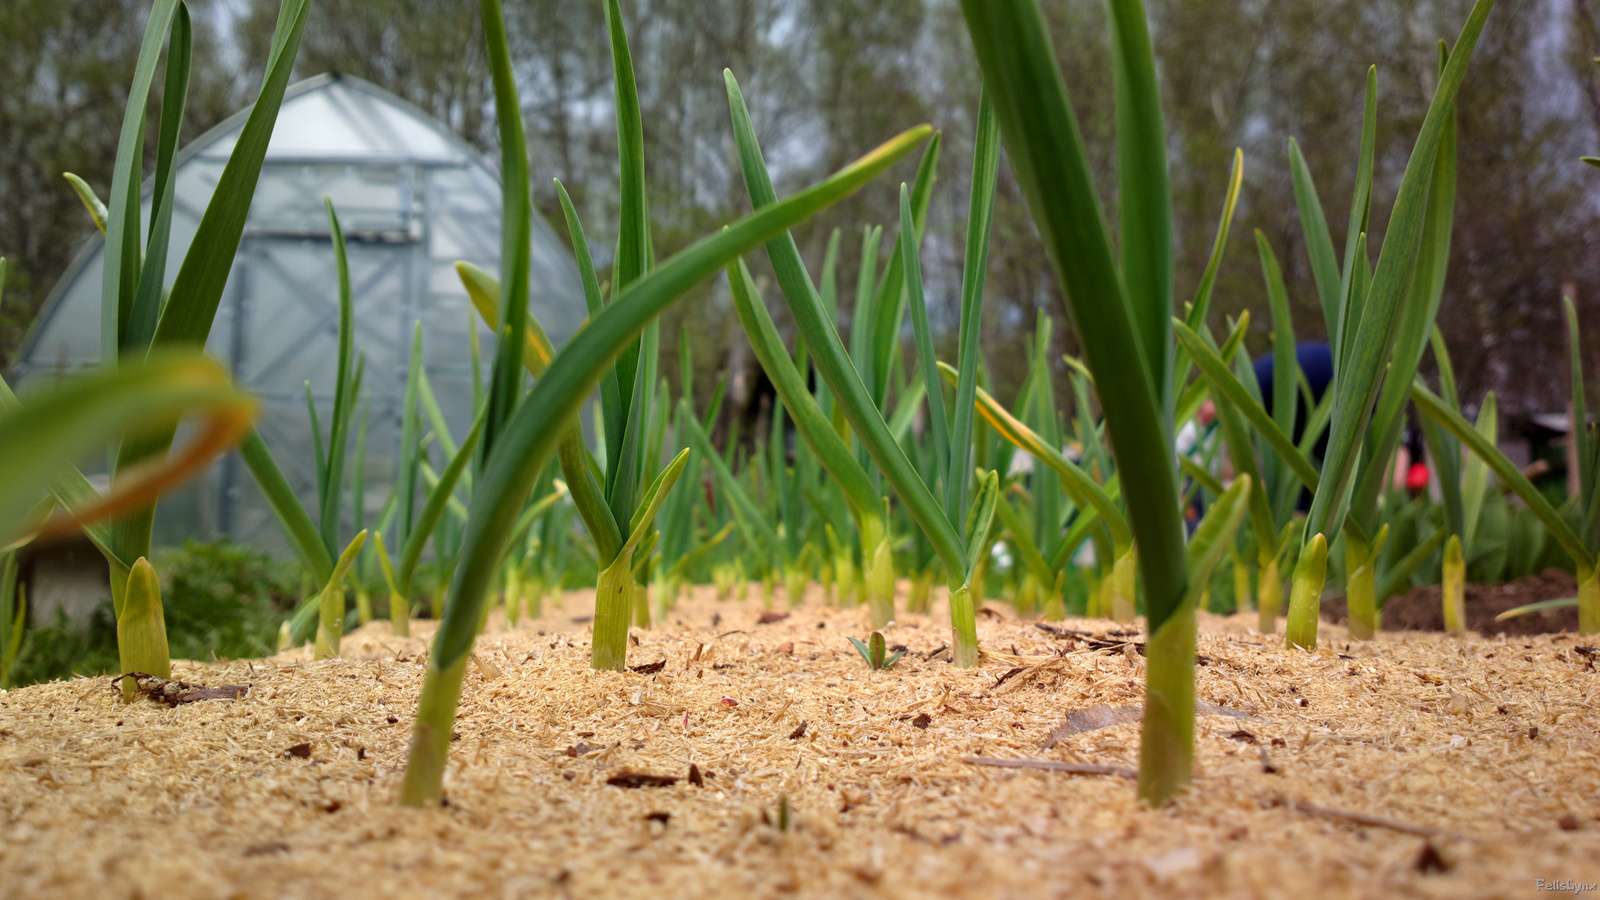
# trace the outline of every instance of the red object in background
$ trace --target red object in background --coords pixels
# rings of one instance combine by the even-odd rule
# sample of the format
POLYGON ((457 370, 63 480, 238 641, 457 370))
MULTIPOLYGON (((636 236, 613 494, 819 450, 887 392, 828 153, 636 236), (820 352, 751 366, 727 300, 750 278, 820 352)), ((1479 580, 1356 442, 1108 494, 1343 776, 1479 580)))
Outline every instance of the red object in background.
POLYGON ((1408 490, 1414 494, 1420 493, 1427 488, 1430 476, 1428 468, 1424 463, 1416 462, 1411 465, 1406 476, 1406 483, 1408 490))

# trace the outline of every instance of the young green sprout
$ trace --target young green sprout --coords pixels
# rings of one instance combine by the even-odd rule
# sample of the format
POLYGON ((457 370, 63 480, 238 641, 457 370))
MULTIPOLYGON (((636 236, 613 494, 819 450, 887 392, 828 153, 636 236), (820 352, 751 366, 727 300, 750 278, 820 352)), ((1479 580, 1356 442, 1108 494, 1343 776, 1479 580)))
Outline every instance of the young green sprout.
MULTIPOLYGON (((653 323, 623 349, 601 380, 605 445, 604 468, 598 481, 577 423, 563 429, 558 457, 575 505, 596 544, 600 567, 591 662, 594 669, 625 669, 628 627, 634 619, 648 626, 648 604, 637 578, 647 570, 655 537, 654 518, 687 464, 687 450, 679 454, 640 492, 655 463, 645 449, 644 432, 655 419, 654 396, 658 333, 653 323)), ((489 30, 502 144, 502 169, 506 173, 502 277, 498 280, 464 263, 457 268, 479 311, 514 347, 496 352, 496 390, 509 395, 522 367, 538 379, 553 358, 553 347, 526 308, 528 293, 528 235, 532 211, 528 188, 528 167, 516 89, 500 25, 489 30)), ((652 258, 644 192, 643 136, 632 64, 619 7, 614 0, 605 6, 615 80, 621 164, 621 230, 613 279, 613 298, 649 271, 652 258)), ((579 265, 586 303, 592 319, 605 309, 584 232, 563 185, 556 184, 579 265)), ((492 414, 509 416, 509 407, 503 412, 492 402, 492 414)))
MULTIPOLYGON (((120 667, 123 673, 142 673, 166 679, 171 677, 171 664, 161 600, 160 584, 150 563, 141 556, 131 568, 116 621, 120 667)), ((122 678, 122 692, 125 700, 131 700, 136 690, 135 679, 130 676, 122 678)))
MULTIPOLYGON (((200 354, 164 352, 69 379, 20 401, 0 378, 0 554, 5 557, 0 589, 0 678, 7 681, 20 647, 26 607, 26 595, 14 581, 12 546, 37 534, 57 534, 78 528, 109 558, 113 558, 114 531, 100 520, 138 509, 203 468, 237 441, 255 419, 256 403, 231 385, 226 369, 200 354), (70 462, 122 437, 131 430, 174 422, 190 411, 208 416, 195 441, 160 464, 113 483, 110 494, 102 497, 70 462), (68 514, 46 521, 49 510, 59 504, 68 514)), ((142 555, 125 567, 112 566, 112 578, 122 577, 112 596, 122 671, 168 676, 171 669, 158 579, 149 562, 142 555)), ((124 696, 132 696, 132 679, 124 679, 124 696)), ((0 283, 3 287, 4 261, 0 259, 0 283)))
POLYGON ((396 637, 409 637, 410 604, 409 597, 398 589, 392 562, 383 541, 382 533, 377 531, 374 535, 376 553, 389 595, 389 614, 392 632, 396 637))
MULTIPOLYGON (((641 494, 641 501, 630 522, 618 522, 591 470, 580 424, 573 423, 563 431, 558 456, 578 510, 595 541, 601 564, 591 658, 593 668, 621 670, 625 667, 628 625, 634 618, 637 593, 636 564, 647 560, 648 549, 640 553, 645 541, 652 539, 655 517, 687 465, 689 450, 681 451, 641 494)), ((484 319, 493 323, 499 315, 501 284, 471 264, 458 263, 457 270, 484 319)), ((543 376, 555 353, 541 327, 530 315, 521 363, 536 378, 543 376)), ((565 487, 545 499, 543 508, 524 512, 519 531, 531 524, 531 514, 537 514, 567 492, 565 487)), ((583 263, 586 284, 592 282, 592 268, 583 263)), ((586 260, 581 229, 574 232, 586 260)))
POLYGON ((1459 535, 1452 534, 1446 543, 1442 565, 1441 595, 1443 620, 1446 632, 1455 635, 1463 634, 1466 629, 1464 601, 1464 577, 1465 569, 1461 540, 1459 535))
POLYGON ((905 654, 907 650, 901 649, 890 655, 886 655, 886 642, 881 632, 874 631, 870 636, 868 642, 864 643, 857 638, 849 637, 848 639, 872 670, 881 671, 891 669, 905 654))
POLYGON ((1050 258, 1105 411, 1107 430, 1114 446, 1144 584, 1150 631, 1146 713, 1141 762, 1140 795, 1152 803, 1165 803, 1191 777, 1193 746, 1193 611, 1184 604, 1189 578, 1172 446, 1167 367, 1170 361, 1171 271, 1171 218, 1164 133, 1155 85, 1155 67, 1141 4, 1127 0, 1110 3, 1117 84, 1118 151, 1121 182, 1122 260, 1117 260, 1043 15, 1034 0, 963 0, 962 10, 1013 168, 1050 258))
MULTIPOLYGON (((1241 475, 1219 498, 1186 543, 1171 436, 1180 383, 1172 339, 1172 215, 1164 132, 1151 43, 1142 5, 1136 0, 1111 0, 1110 10, 1115 78, 1121 241, 1115 243, 1100 208, 1096 186, 1041 10, 1033 0, 963 0, 962 8, 986 87, 992 98, 1011 164, 1051 261, 1104 411, 1143 584, 1149 627, 1146 701, 1141 747, 1139 796, 1153 805, 1167 802, 1191 779, 1194 747, 1195 607, 1217 561, 1224 555, 1255 486, 1249 474, 1241 475)), ((1213 274, 1202 279, 1192 311, 1204 315, 1213 274)))
MULTIPOLYGON (((1318 537, 1326 545, 1342 536, 1352 637, 1370 636, 1377 628, 1378 590, 1377 565, 1386 535, 1379 520, 1381 495, 1403 425, 1410 388, 1442 297, 1455 193, 1455 104, 1472 53, 1494 0, 1477 0, 1452 50, 1441 46, 1438 83, 1402 177, 1375 269, 1369 269, 1366 232, 1370 206, 1376 99, 1375 73, 1368 71, 1362 141, 1343 266, 1336 258, 1320 203, 1299 147, 1291 141, 1290 158, 1306 241, 1331 340, 1334 377, 1327 393, 1328 449, 1321 471, 1289 437, 1284 412, 1293 407, 1295 394, 1282 376, 1274 379, 1275 398, 1272 416, 1211 353, 1193 327, 1178 327, 1180 344, 1199 364, 1212 389, 1247 418, 1283 465, 1314 494, 1302 533, 1289 617, 1291 646, 1315 646, 1320 586, 1307 581, 1326 564, 1307 557, 1318 537)), ((1276 350, 1283 355, 1294 339, 1275 299, 1276 350)), ((1271 297, 1279 297, 1275 262, 1264 240, 1260 244, 1271 297)), ((1260 522, 1253 527, 1259 544, 1271 530, 1260 522)), ((1322 416, 1321 406, 1308 419, 1322 416)))
POLYGON ((320 659, 335 657, 339 655, 346 614, 345 591, 344 581, 368 536, 365 529, 356 535, 341 555, 330 577, 315 600, 319 615, 314 654, 314 658, 320 659))
POLYGON ((1293 572, 1289 612, 1286 631, 1286 645, 1291 648, 1314 649, 1317 642, 1320 596, 1325 583, 1328 551, 1326 538, 1318 532, 1302 551, 1293 572))
MULTIPOLYGON (((1291 161, 1303 190, 1302 212, 1321 295, 1333 334, 1334 379, 1328 450, 1305 526, 1306 549, 1319 534, 1326 540, 1342 532, 1352 637, 1370 636, 1378 628, 1375 576, 1376 561, 1385 536, 1379 522, 1379 501, 1402 429, 1413 380, 1442 298, 1454 207, 1456 168, 1456 99, 1493 0, 1477 0, 1453 48, 1439 47, 1439 81, 1403 173, 1374 270, 1367 271, 1365 217, 1370 198, 1370 126, 1364 126, 1362 161, 1343 271, 1338 269, 1298 148, 1291 146, 1291 161)), ((1315 628, 1317 594, 1296 584, 1289 617, 1315 628), (1296 599, 1314 608, 1295 610, 1296 599)), ((1370 122, 1377 88, 1369 72, 1366 119, 1370 122)), ((1313 647, 1316 637, 1302 632, 1290 644, 1313 647)))
MULTIPOLYGON (((1422 431, 1437 472, 1437 483, 1443 502, 1445 517, 1444 527, 1435 534, 1434 541, 1448 535, 1441 567, 1441 592, 1442 612, 1447 632, 1458 634, 1465 630, 1464 590, 1469 562, 1479 559, 1489 551, 1491 542, 1479 539, 1484 532, 1486 502, 1490 496, 1487 464, 1474 454, 1462 463, 1462 444, 1430 416, 1422 416, 1422 431)), ((1452 363, 1441 332, 1436 325, 1431 336, 1432 349, 1437 366, 1441 400, 1459 415, 1460 407, 1452 363)), ((1498 418, 1494 394, 1488 393, 1480 407, 1475 428, 1490 445, 1497 442, 1498 418)))

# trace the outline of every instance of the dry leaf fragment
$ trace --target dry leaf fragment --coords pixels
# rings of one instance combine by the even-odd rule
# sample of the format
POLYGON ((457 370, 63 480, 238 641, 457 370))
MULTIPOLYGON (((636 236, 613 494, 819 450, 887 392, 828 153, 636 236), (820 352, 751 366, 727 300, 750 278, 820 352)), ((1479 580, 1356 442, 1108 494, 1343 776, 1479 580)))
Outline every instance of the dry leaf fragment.
POLYGON ((678 783, 678 777, 626 771, 609 777, 606 782, 609 785, 627 789, 635 789, 651 787, 665 787, 678 783))
POLYGON ((1454 867, 1440 852, 1431 841, 1427 841, 1423 845, 1414 863, 1414 869, 1424 874, 1441 874, 1450 872, 1454 867))
POLYGON ((196 702, 221 699, 242 699, 250 689, 250 685, 223 685, 214 687, 167 679, 141 672, 130 672, 112 678, 112 684, 119 687, 123 678, 128 677, 133 678, 137 691, 151 700, 164 703, 171 707, 196 702))
POLYGON ((1016 666, 1000 676, 994 687, 998 687, 1013 677, 1023 672, 1028 668, 1025 666, 1016 666))

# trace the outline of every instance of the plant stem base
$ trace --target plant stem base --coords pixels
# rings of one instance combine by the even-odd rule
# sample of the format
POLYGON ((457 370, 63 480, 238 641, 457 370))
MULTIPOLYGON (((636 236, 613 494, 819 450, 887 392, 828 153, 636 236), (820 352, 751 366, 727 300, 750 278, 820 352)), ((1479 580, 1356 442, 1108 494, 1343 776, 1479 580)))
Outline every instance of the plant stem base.
POLYGON ((1317 641, 1321 593, 1326 583, 1327 544, 1323 535, 1317 533, 1302 551, 1294 570, 1286 632, 1286 645, 1291 648, 1314 649, 1317 641))
POLYGON ((1139 796, 1147 803, 1156 807, 1169 801, 1192 779, 1194 750, 1195 694, 1196 613, 1192 606, 1186 605, 1170 616, 1160 629, 1149 637, 1146 649, 1146 704, 1142 722, 1139 777, 1139 796))
POLYGON ((591 659, 593 669, 621 671, 625 669, 629 624, 634 614, 635 594, 632 560, 633 554, 631 550, 618 555, 607 568, 600 573, 596 590, 591 659))
POLYGON ((1600 633, 1600 569, 1588 572, 1580 572, 1578 590, 1579 634, 1584 636, 1600 633))
POLYGON ((975 629, 975 612, 972 593, 970 586, 964 585, 951 591, 949 601, 953 632, 952 660, 958 668, 973 668, 978 664, 981 653, 975 629))

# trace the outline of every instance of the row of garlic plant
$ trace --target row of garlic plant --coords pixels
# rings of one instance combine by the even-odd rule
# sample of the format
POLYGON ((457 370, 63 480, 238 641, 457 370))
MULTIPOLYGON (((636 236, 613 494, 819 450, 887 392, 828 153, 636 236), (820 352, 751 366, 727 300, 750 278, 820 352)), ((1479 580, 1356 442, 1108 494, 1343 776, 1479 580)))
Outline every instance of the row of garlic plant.
MULTIPOLYGON (((931 140, 914 185, 902 185, 899 231, 885 272, 876 273, 877 230, 867 230, 849 348, 836 330, 837 267, 826 260, 819 290, 786 229, 859 187, 929 137, 926 127, 905 133, 814 188, 778 202, 736 82, 726 77, 739 161, 755 212, 658 265, 650 248, 639 116, 625 30, 614 0, 606 8, 618 101, 622 221, 609 299, 603 296, 577 216, 561 190, 591 321, 557 354, 527 314, 530 173, 498 0, 482 0, 505 158, 504 246, 499 277, 462 269, 475 303, 499 339, 469 436, 457 445, 434 408, 432 440, 449 462, 433 473, 418 417, 428 392, 417 335, 402 427, 401 477, 377 529, 393 528, 402 563, 396 569, 379 538, 372 548, 388 583, 395 629, 403 628, 423 546, 432 539, 441 584, 449 584, 417 720, 403 796, 409 804, 437 798, 463 671, 493 594, 515 599, 540 541, 569 539, 545 525, 565 489, 593 540, 601 573, 593 655, 597 669, 624 665, 628 623, 648 621, 645 593, 659 543, 663 583, 681 576, 697 553, 752 559, 756 574, 784 577, 791 599, 818 565, 816 523, 832 542, 835 586, 858 569, 875 626, 893 617, 894 537, 912 536, 916 577, 941 569, 949 589, 956 664, 978 663, 974 603, 993 541, 1004 532, 1020 553, 1026 591, 1059 602, 1066 559, 1087 539, 1100 551, 1093 610, 1129 619, 1142 593, 1151 633, 1140 794, 1161 803, 1188 780, 1192 761, 1194 608, 1248 510, 1259 572, 1256 596, 1266 624, 1286 555, 1297 556, 1288 641, 1311 646, 1329 533, 1344 540, 1346 584, 1356 628, 1375 628, 1383 473, 1410 398, 1520 493, 1481 435, 1412 381, 1440 299, 1453 193, 1453 102, 1491 2, 1480 0, 1451 53, 1441 53, 1441 81, 1409 163, 1375 270, 1367 263, 1375 96, 1371 80, 1349 239, 1340 264, 1299 149, 1290 152, 1307 240, 1337 362, 1334 385, 1296 446, 1292 331, 1276 259, 1258 237, 1277 339, 1273 411, 1268 414, 1238 349, 1247 321, 1235 322, 1219 347, 1206 327, 1210 293, 1241 183, 1237 159, 1211 261, 1182 320, 1174 322, 1170 203, 1163 132, 1148 32, 1137 0, 1111 0, 1117 91, 1120 241, 1107 228, 1040 11, 1028 0, 963 4, 985 82, 972 182, 958 347, 948 408, 923 298, 918 251, 938 142, 931 140), (1077 461, 1067 459, 1051 386, 1048 327, 1040 327, 1023 396, 1010 412, 979 388, 978 324, 999 146, 1002 138, 1057 275, 1084 354, 1075 376, 1077 461), (688 287, 725 269, 740 319, 780 397, 765 457, 741 469, 709 442, 707 417, 658 388, 656 315, 688 287), (1216 502, 1187 541, 1171 435, 1210 391, 1239 477, 1226 489, 1193 465, 1181 469, 1216 502), (803 345, 788 353, 740 256, 764 244, 803 345), (589 453, 574 415, 598 385, 603 457, 589 453), (714 511, 673 481, 709 465, 724 503, 714 511), (906 312, 912 319, 915 375, 897 391, 899 336, 906 312), (1009 478, 1012 447, 1037 459, 1026 486, 1009 478), (1332 439, 1320 473, 1307 450, 1325 421, 1332 439), (1316 492, 1303 530, 1291 513, 1302 484, 1316 492), (805 442, 792 467, 783 449, 786 420, 805 442), (679 514, 662 540, 652 520, 666 502, 679 514), (926 435, 910 440, 906 426, 926 403, 926 435), (667 437, 690 447, 658 470, 667 437), (840 551, 833 524, 855 529, 853 551, 840 551), (748 552, 734 554, 720 536, 738 527, 748 552), (1092 390, 1104 411, 1103 427, 1090 416, 1092 390), (848 521, 820 514, 844 506, 848 521), (808 364, 822 384, 807 388, 808 364)), ((106 355, 134 362, 156 345, 203 342, 238 234, 275 111, 304 23, 306 3, 285 0, 264 89, 197 242, 166 300, 159 265, 141 266, 136 178, 143 109, 131 102, 107 226, 106 355)), ((295 501, 257 436, 244 452, 302 558, 323 587, 314 597, 319 653, 335 653, 345 615, 344 578, 363 545, 362 528, 339 556, 343 474, 361 367, 350 359, 348 277, 342 266, 340 367, 326 445, 318 438, 318 509, 309 513, 295 501)), ((148 562, 148 504, 101 532, 130 644, 155 644, 161 605, 148 562)), ((186 79, 187 10, 160 0, 141 54, 134 96, 144 96, 170 21, 169 89, 186 79)), ((168 90, 162 114, 156 214, 145 259, 163 260, 181 90, 168 90)), ((1530 500, 1528 505, 1580 565, 1585 622, 1593 627, 1594 546, 1530 500)), ((119 469, 167 450, 167 428, 121 443, 119 469)), ((1594 480, 1593 440, 1579 448, 1587 488, 1594 480)), ((80 489, 70 475, 53 475, 58 495, 80 489)))
MULTIPOLYGON (((1141 774, 1141 795, 1160 803, 1187 782, 1192 764, 1194 609, 1248 504, 1268 567, 1286 542, 1261 480, 1244 473, 1220 495, 1192 540, 1185 540, 1171 439, 1176 412, 1200 395, 1183 387, 1186 365, 1173 339, 1170 210, 1154 65, 1140 4, 1112 2, 1117 68, 1122 252, 1119 260, 1095 196, 1071 109, 1036 5, 1019 2, 963 6, 994 105, 981 113, 977 173, 1002 134, 1068 300, 1121 474, 1120 493, 1132 542, 1113 554, 1120 562, 1135 545, 1152 634, 1141 774)), ((902 184, 899 268, 912 324, 930 431, 932 479, 920 477, 882 415, 891 358, 853 329, 854 356, 846 348, 783 223, 762 214, 796 207, 777 203, 741 95, 727 75, 739 159, 756 214, 651 272, 643 265, 586 327, 506 416, 507 450, 485 446, 485 473, 523 488, 474 499, 464 551, 431 662, 406 781, 407 803, 436 798, 462 671, 509 520, 557 442, 549 428, 571 417, 586 386, 639 369, 630 349, 656 313, 719 252, 735 257, 762 240, 805 348, 843 419, 941 561, 950 587, 956 663, 968 667, 979 660, 971 594, 999 498, 999 476, 989 471, 969 504, 977 376, 976 325, 986 228, 985 190, 976 174, 965 286, 954 417, 947 417, 920 285, 912 191, 902 184)), ((1480 2, 1449 61, 1408 171, 1376 272, 1369 272, 1359 232, 1338 294, 1325 294, 1339 365, 1328 413, 1333 440, 1326 480, 1285 434, 1294 414, 1292 380, 1283 377, 1272 417, 1228 370, 1228 359, 1203 332, 1212 271, 1177 331, 1185 354, 1198 360, 1212 390, 1227 397, 1235 442, 1241 415, 1262 424, 1286 471, 1317 487, 1291 602, 1290 641, 1305 646, 1305 602, 1321 593, 1330 521, 1345 531, 1350 588, 1370 582, 1382 534, 1370 528, 1406 383, 1376 379, 1378 368, 1414 372, 1436 304, 1444 254, 1418 262, 1419 248, 1447 241, 1452 156, 1439 153, 1470 48, 1489 6, 1480 2), (1379 440, 1360 453, 1375 402, 1379 440)), ((805 442, 847 494, 858 528, 870 542, 883 496, 822 411, 772 327, 745 267, 736 261, 728 274, 741 319, 805 442)), ((690 415, 677 418, 716 474, 736 520, 769 565, 798 565, 792 473, 775 453, 764 480, 783 514, 781 530, 769 526, 690 415)), ((1099 483, 1062 458, 1057 469, 1111 528, 1120 512, 1099 483)), ((607 9, 620 102, 632 85, 626 41, 614 4, 607 9)), ((1003 436, 1049 463, 1057 462, 1056 441, 1023 428, 1003 436)), ((506 313, 495 369, 520 346, 526 321, 506 313)), ((516 108, 508 63, 494 51, 501 118, 516 108)), ((507 195, 508 230, 527 212, 526 179, 510 179, 507 195)), ((619 101, 625 186, 629 176, 629 114, 619 101)), ((899 322, 899 301, 868 309, 873 321, 899 322)), ((493 52, 499 6, 484 0, 485 21, 493 52)), ((603 643, 604 578, 594 643, 603 643)), ((1113 567, 1113 596, 1133 597, 1113 567)), ((782 413, 776 411, 774 447, 782 448, 782 413)), ((863 545, 862 564, 873 567, 879 554, 863 545)), ((1270 280, 1276 268, 1263 242, 1263 263, 1270 280)), ((1296 489, 1279 478, 1279 504, 1296 489)), ((1012 537, 1027 533, 1011 510, 1012 537)), ((1314 243, 1321 282, 1327 261, 1314 243)), ((631 566, 622 593, 635 594, 631 566)))
POLYGON ((1376 97, 1375 73, 1369 71, 1362 141, 1343 268, 1335 255, 1316 191, 1298 147, 1291 143, 1290 158, 1305 237, 1330 334, 1335 373, 1322 404, 1307 413, 1306 435, 1298 447, 1291 437, 1299 394, 1287 373, 1294 344, 1276 260, 1265 240, 1257 238, 1274 310, 1276 371, 1272 414, 1267 413, 1249 375, 1241 380, 1210 348, 1204 335, 1187 325, 1178 327, 1178 338, 1212 388, 1231 458, 1242 469, 1253 467, 1256 450, 1243 422, 1252 424, 1269 461, 1315 493, 1303 526, 1287 526, 1282 515, 1299 486, 1286 482, 1275 511, 1259 498, 1253 502, 1252 525, 1261 555, 1263 578, 1259 602, 1264 627, 1268 620, 1268 567, 1276 558, 1286 526, 1300 533, 1286 638, 1291 646, 1314 647, 1330 539, 1344 541, 1346 588, 1352 636, 1369 638, 1377 626, 1376 567, 1388 527, 1380 521, 1380 505, 1389 465, 1400 436, 1412 380, 1422 356, 1442 294, 1454 200, 1454 103, 1472 50, 1492 4, 1486 0, 1475 5, 1452 53, 1441 47, 1440 81, 1404 173, 1375 270, 1370 267, 1366 236, 1370 207, 1376 97), (1327 418, 1328 449, 1320 470, 1307 451, 1327 418))
MULTIPOLYGON (((351 317, 348 274, 336 216, 330 206, 329 215, 340 272, 340 349, 333 410, 327 428, 327 446, 323 444, 321 422, 308 388, 307 397, 313 433, 317 436, 317 501, 312 511, 302 510, 259 435, 249 433, 241 450, 298 554, 321 586, 296 615, 291 633, 302 632, 314 613, 317 621, 318 655, 335 654, 344 616, 343 581, 366 534, 359 526, 364 507, 364 491, 359 474, 363 452, 357 447, 350 505, 357 523, 357 534, 340 554, 344 477, 352 419, 361 378, 360 358, 352 364, 351 317)), ((483 422, 482 408, 474 429, 458 447, 451 439, 420 367, 420 328, 413 345, 412 366, 403 412, 400 483, 386 502, 372 553, 388 578, 392 619, 397 633, 406 633, 406 611, 418 563, 431 535, 441 582, 450 575, 451 546, 446 509, 465 510, 454 491, 456 480, 470 497, 471 473, 464 468, 483 422), (442 474, 434 474, 423 457, 423 445, 430 440, 446 452, 442 474), (398 569, 389 562, 381 535, 393 523, 401 553, 398 569), (420 516, 415 509, 418 472, 428 476, 430 490, 420 516), (435 429, 424 437, 418 431, 419 408, 426 409, 435 429)), ((891 337, 903 315, 902 263, 908 244, 898 240, 893 258, 875 288, 871 288, 872 266, 866 266, 858 295, 869 302, 862 303, 870 328, 858 330, 857 355, 869 369, 877 404, 885 404, 897 346, 891 337)), ((893 575, 888 531, 874 511, 865 518, 860 566, 875 613, 875 623, 886 621, 892 614, 893 575)), ((786 497, 782 545, 790 551, 785 581, 796 585, 801 570, 794 560, 799 529, 795 527, 793 492, 772 492, 768 495, 786 497)), ((930 151, 920 170, 912 206, 924 213, 935 155, 930 151)), ((903 398, 893 433, 903 440, 915 401, 903 398)), ((619 456, 616 428, 607 428, 610 457, 619 456)), ((591 266, 586 273, 586 295, 593 301, 597 291, 591 266)), ((575 245, 582 246, 581 233, 568 203, 569 225, 574 228, 575 245)), ((595 529, 602 558, 610 556, 603 536, 609 529, 595 529)), ((619 104, 619 109, 637 119, 637 102, 619 104)), ((768 471, 770 480, 784 467, 776 455, 768 471)), ((462 271, 469 286, 483 288, 483 280, 462 271)), ((637 121, 622 124, 621 134, 637 134, 637 121)), ((162 132, 170 132, 181 113, 167 117, 162 132)), ((159 225, 152 230, 152 242, 165 238, 159 225)), ((622 615, 601 616, 602 622, 626 621, 622 615)), ((74 180, 88 202, 93 201, 85 186, 74 180)), ((626 99, 621 86, 631 79, 619 79, 619 98, 626 99)), ((117 220, 115 205, 103 218, 117 220)), ((608 418, 614 422, 626 419, 619 411, 608 418)), ((745 516, 746 521, 764 521, 760 516, 745 516)), ((624 184, 638 184, 643 180, 637 176, 624 184)), ((775 427, 781 427, 782 415, 775 415, 775 427)), ((620 656, 612 653, 613 665, 620 665, 620 656)), ((627 496, 628 491, 611 491, 617 497, 627 496)), ((114 267, 127 268, 125 262, 113 261, 114 267)), ((436 594, 433 614, 440 613, 436 594)), ((841 571, 851 564, 841 558, 841 571)), ((602 648, 617 641, 601 641, 602 648)), ((156 219, 163 222, 158 205, 156 219)), ((186 13, 181 4, 173 9, 186 13)))
MULTIPOLYGON (((493 70, 504 153, 512 168, 505 181, 504 244, 499 281, 504 291, 487 425, 482 439, 479 465, 460 553, 428 664, 402 790, 402 802, 416 806, 440 798, 451 729, 466 666, 505 548, 529 494, 591 390, 613 374, 620 383, 637 372, 638 357, 630 351, 655 317, 687 289, 814 212, 844 198, 927 138, 927 127, 907 131, 820 184, 744 218, 663 261, 650 260, 646 234, 636 270, 559 353, 527 392, 522 389, 523 349, 526 342, 527 233, 532 212, 527 178, 511 177, 527 158, 499 0, 481 0, 480 7, 493 70)), ((632 68, 618 7, 614 1, 607 4, 607 22, 614 64, 620 96, 632 88, 632 68)), ((624 162, 623 179, 637 178, 642 192, 642 159, 637 169, 624 162)), ((624 216, 623 231, 647 227, 624 216)), ((641 507, 653 515, 661 492, 641 507)), ((619 123, 627 118, 623 103, 618 103, 619 123)), ((642 193, 634 210, 643 216, 642 193)), ((638 514, 626 518, 636 531, 638 514)), ((625 423, 611 416, 615 428, 625 423)))

